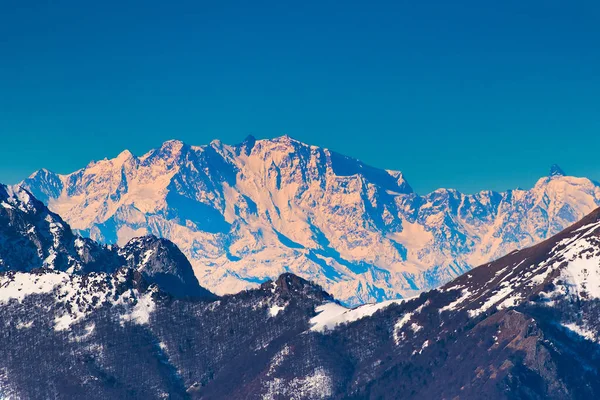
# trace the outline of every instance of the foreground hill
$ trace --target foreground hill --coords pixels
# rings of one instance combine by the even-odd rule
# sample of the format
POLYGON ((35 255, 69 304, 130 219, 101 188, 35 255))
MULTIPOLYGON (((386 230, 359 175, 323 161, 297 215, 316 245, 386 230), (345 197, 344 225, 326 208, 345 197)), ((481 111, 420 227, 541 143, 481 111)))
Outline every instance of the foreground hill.
POLYGON ((84 276, 93 272, 111 274, 122 268, 132 269, 144 276, 148 282, 157 284, 166 292, 179 297, 191 296, 214 297, 210 292, 200 286, 189 262, 177 247, 167 240, 149 236, 132 239, 124 247, 101 245, 87 238, 83 238, 73 234, 71 227, 23 188, 14 189, 0 184, 0 272, 27 272, 45 270, 65 273, 54 276, 61 279, 71 275, 84 276))
POLYGON ((241 144, 232 146, 216 141, 206 146, 192 146, 176 141, 170 141, 138 158, 126 150, 116 158, 92 163, 68 176, 41 170, 23 182, 23 186, 65 219, 75 230, 104 244, 124 244, 133 237, 151 234, 172 240, 190 260, 200 283, 219 294, 234 293, 290 271, 317 283, 344 302, 352 304, 410 296, 438 286, 483 263, 550 237, 575 222, 600 205, 600 186, 586 178, 567 177, 556 167, 530 190, 515 190, 501 193, 486 191, 468 196, 451 189, 441 189, 423 196, 414 193, 401 172, 376 169, 354 159, 286 137, 260 141, 250 137, 241 144))
POLYGON ((492 263, 480 266, 441 288, 407 300, 395 300, 348 309, 342 306, 320 287, 289 273, 249 291, 220 297, 173 297, 135 269, 124 267, 112 272, 77 273, 48 270, 8 271, 0 275, 0 360, 0 396, 39 399, 51 397, 102 399, 124 398, 281 399, 420 399, 425 398, 496 399, 519 398, 585 399, 600 397, 600 210, 596 210, 578 223, 541 244, 508 255, 492 263))

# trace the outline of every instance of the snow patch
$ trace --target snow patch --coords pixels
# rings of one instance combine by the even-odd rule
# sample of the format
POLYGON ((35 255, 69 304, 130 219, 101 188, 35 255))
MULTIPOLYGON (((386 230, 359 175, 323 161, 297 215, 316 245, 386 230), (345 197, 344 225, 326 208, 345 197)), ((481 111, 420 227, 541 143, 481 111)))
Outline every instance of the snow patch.
POLYGON ((155 303, 153 299, 153 291, 148 292, 138 298, 136 303, 131 312, 120 316, 121 322, 123 326, 125 321, 141 325, 148 324, 150 320, 150 314, 154 311, 156 307, 155 303))
POLYGON ((439 310, 439 312, 455 310, 459 304, 463 303, 463 302, 469 298, 472 294, 469 290, 470 289, 464 288, 466 289, 463 289, 460 296, 454 301, 443 307, 439 310))
POLYGON ((267 373, 267 376, 271 376, 281 364, 282 364, 286 357, 290 354, 291 350, 289 346, 285 345, 279 352, 275 354, 270 363, 269 370, 267 373))
POLYGON ((281 398, 300 399, 308 398, 309 399, 326 399, 333 395, 333 386, 331 378, 324 369, 319 367, 314 370, 311 374, 301 378, 295 378, 287 382, 283 379, 277 378, 264 384, 266 391, 262 396, 262 400, 273 400, 281 398))
POLYGON ((30 321, 26 322, 21 322, 17 323, 16 328, 20 330, 21 329, 28 329, 32 327, 34 322, 35 321, 30 321))
POLYGON ((15 299, 20 303, 25 297, 35 294, 45 294, 50 293, 58 286, 69 280, 67 273, 49 273, 39 274, 21 273, 19 272, 14 274, 7 274, 0 277, 0 304, 8 303, 10 300, 15 299))
POLYGON ((574 323, 565 323, 567 324, 562 324, 564 327, 582 337, 587 340, 595 342, 599 342, 598 341, 597 333, 592 331, 589 329, 585 327, 578 325, 574 323))
POLYGON ((353 309, 349 309, 338 304, 331 302, 318 306, 315 310, 318 314, 309 321, 312 324, 311 331, 322 332, 328 329, 333 329, 340 324, 353 322, 363 318, 371 316, 376 312, 393 304, 401 304, 409 299, 398 299, 396 300, 390 300, 379 303, 367 304, 353 309))
POLYGON ((272 317, 274 317, 278 315, 281 311, 285 310, 285 309, 287 305, 281 306, 275 304, 269 308, 269 315, 272 317))

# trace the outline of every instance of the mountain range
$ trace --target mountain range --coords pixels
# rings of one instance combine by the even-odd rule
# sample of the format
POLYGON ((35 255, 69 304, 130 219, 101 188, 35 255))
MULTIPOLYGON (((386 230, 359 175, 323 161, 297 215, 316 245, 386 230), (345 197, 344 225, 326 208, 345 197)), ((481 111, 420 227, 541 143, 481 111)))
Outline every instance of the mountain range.
POLYGON ((106 245, 123 245, 133 238, 150 234, 173 241, 190 261, 196 276, 201 285, 220 295, 254 287, 285 272, 290 272, 316 283, 347 305, 409 297, 441 285, 479 265, 548 238, 580 219, 600 205, 600 185, 590 179, 567 176, 556 166, 530 190, 515 189, 504 192, 485 191, 474 194, 464 194, 452 189, 440 189, 425 195, 415 193, 401 172, 378 169, 346 156, 284 136, 269 140, 257 140, 251 136, 238 145, 227 145, 215 140, 206 146, 191 146, 179 141, 170 141, 138 158, 126 150, 115 158, 91 163, 83 169, 64 175, 40 169, 20 185, 65 219, 77 233, 106 245))
POLYGON ((25 190, 0 186, 0 327, 0 397, 37 399, 58 398, 112 399, 117 398, 230 399, 516 399, 587 399, 600 397, 600 207, 562 232, 532 247, 516 251, 471 270, 447 284, 410 299, 395 299, 348 309, 318 285, 288 272, 237 294, 216 296, 198 285, 189 262, 171 241, 150 236, 131 239, 125 246, 103 245, 71 233, 70 226, 25 190))

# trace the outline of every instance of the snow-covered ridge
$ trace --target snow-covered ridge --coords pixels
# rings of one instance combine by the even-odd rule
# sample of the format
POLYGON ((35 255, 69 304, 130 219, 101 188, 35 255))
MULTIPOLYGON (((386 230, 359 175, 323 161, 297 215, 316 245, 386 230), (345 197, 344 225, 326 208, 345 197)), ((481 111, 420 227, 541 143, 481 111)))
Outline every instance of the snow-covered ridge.
POLYGON ((501 193, 486 191, 467 196, 454 190, 441 189, 422 196, 413 192, 401 172, 377 169, 351 158, 286 137, 258 141, 251 137, 236 146, 215 141, 205 146, 190 146, 179 141, 170 141, 138 158, 127 151, 112 159, 95 162, 72 174, 60 175, 44 170, 35 173, 21 184, 80 232, 102 242, 123 244, 133 237, 150 233, 173 241, 190 260, 200 284, 220 294, 237 292, 289 271, 318 283, 337 298, 350 305, 409 296, 438 286, 474 267, 552 236, 590 212, 600 204, 600 188, 591 180, 566 176, 555 167, 530 190, 514 190, 501 193))

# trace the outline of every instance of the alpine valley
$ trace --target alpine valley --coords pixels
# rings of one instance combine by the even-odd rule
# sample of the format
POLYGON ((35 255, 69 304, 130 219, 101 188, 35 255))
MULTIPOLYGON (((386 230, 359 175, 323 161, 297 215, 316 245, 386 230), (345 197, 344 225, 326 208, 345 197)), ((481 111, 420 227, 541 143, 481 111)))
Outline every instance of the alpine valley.
POLYGON ((318 284, 347 305, 409 297, 441 285, 479 265, 548 238, 580 219, 600 205, 600 185, 588 179, 566 176, 555 166, 529 190, 518 189, 500 193, 489 191, 468 195, 449 189, 440 189, 426 195, 415 194, 401 172, 376 169, 354 159, 283 136, 270 140, 257 140, 252 137, 237 145, 226 145, 216 140, 205 146, 191 146, 178 141, 170 141, 138 158, 125 150, 117 158, 90 163, 87 167, 67 175, 59 175, 46 170, 38 171, 20 185, 65 219, 78 233, 104 244, 124 245, 132 238, 149 234, 168 239, 177 245, 189 260, 199 283, 219 295, 235 293, 290 272, 318 284))
MULTIPOLYGON (((535 246, 516 251, 471 270, 445 285, 409 299, 396 299, 347 309, 319 286, 289 272, 238 294, 217 296, 200 286, 188 261, 171 241, 150 236, 134 238, 124 245, 104 245, 72 233, 70 226, 24 189, 0 186, 0 397, 22 399, 161 399, 591 399, 600 397, 600 207, 575 224, 535 246)), ((548 187, 570 181, 556 176, 539 184, 548 187)))

